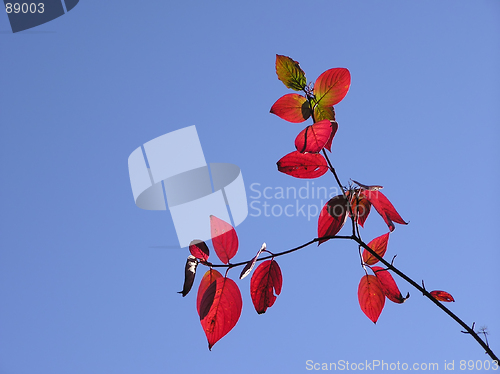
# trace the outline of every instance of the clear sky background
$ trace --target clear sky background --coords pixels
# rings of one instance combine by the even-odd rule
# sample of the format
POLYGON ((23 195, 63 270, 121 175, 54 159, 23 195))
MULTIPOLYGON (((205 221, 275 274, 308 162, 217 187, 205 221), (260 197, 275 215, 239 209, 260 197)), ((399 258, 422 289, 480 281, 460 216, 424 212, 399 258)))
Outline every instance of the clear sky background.
MULTIPOLYGON (((284 276, 283 292, 265 315, 256 314, 249 295, 250 277, 238 282, 243 295, 243 311, 238 325, 209 352, 195 307, 198 276, 192 293, 183 298, 177 293, 182 287, 187 249, 180 249, 169 212, 143 211, 134 205, 127 167, 127 158, 134 149, 157 136, 195 124, 208 162, 229 162, 241 167, 249 203, 283 207, 288 204, 321 206, 321 199, 257 199, 264 188, 308 187, 307 182, 277 172, 276 161, 294 149, 294 137, 310 122, 291 125, 268 112, 275 100, 290 91, 275 77, 275 53, 287 55, 300 62, 310 82, 328 68, 347 67, 353 76, 350 92, 336 108, 339 130, 334 140, 331 159, 345 185, 352 178, 367 184, 379 184, 409 225, 398 225, 389 240, 388 259, 397 254, 395 265, 428 288, 448 290, 457 300, 448 307, 468 323, 488 327, 490 346, 500 354, 499 248, 500 72, 500 3, 496 1, 357 1, 147 2, 82 0, 71 12, 49 23, 12 35, 6 13, 0 14, 0 197, 0 374, 102 374, 210 372, 217 373, 306 373, 306 361, 325 362, 379 360, 388 363, 440 363, 454 361, 458 371, 460 360, 488 360, 479 345, 445 314, 396 276, 401 291, 412 295, 404 305, 388 302, 376 326, 361 312, 357 298, 357 285, 363 273, 355 244, 335 240, 278 258, 284 276)), ((249 260, 265 241, 271 251, 279 252, 306 242, 317 236, 316 218, 258 215, 257 209, 249 209, 249 216, 237 229, 241 245, 235 261, 249 260)), ((373 211, 361 235, 367 241, 388 231, 385 222, 373 211)), ((334 178, 328 174, 314 181, 314 186, 335 187, 334 178)), ((237 280, 240 268, 228 273, 237 280)))

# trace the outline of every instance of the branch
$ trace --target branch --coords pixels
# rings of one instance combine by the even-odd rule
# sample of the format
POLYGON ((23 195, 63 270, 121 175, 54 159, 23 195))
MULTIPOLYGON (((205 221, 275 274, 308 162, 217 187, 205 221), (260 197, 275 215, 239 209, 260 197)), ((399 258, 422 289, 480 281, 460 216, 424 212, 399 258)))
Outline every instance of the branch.
MULTIPOLYGON (((353 227, 353 233, 351 239, 357 242, 361 246, 369 252, 388 268, 398 275, 418 290, 459 324, 482 346, 490 357, 498 363, 500 361, 489 347, 489 345, 482 340, 476 332, 440 302, 433 297, 422 287, 405 274, 398 269, 391 263, 389 263, 380 256, 361 240, 359 233, 356 237, 355 227, 356 225, 354 213, 353 215, 351 204, 348 203, 349 210, 353 227)), ((337 183, 345 195, 344 189, 336 172, 329 159, 325 149, 322 149, 323 153, 326 159, 330 169, 337 183)))
MULTIPOLYGON (((500 362, 498 358, 485 342, 481 339, 477 333, 444 305, 433 297, 421 286, 393 265, 393 260, 390 264, 360 239, 356 236, 348 236, 336 235, 334 236, 327 236, 319 238, 315 238, 306 243, 291 249, 257 259, 257 262, 285 255, 299 250, 321 240, 332 239, 343 239, 352 240, 365 249, 375 257, 389 269, 398 275, 415 288, 458 323, 461 326, 466 330, 462 332, 468 333, 485 349, 485 353, 489 355, 495 361, 500 362)), ((208 262, 199 262, 202 264, 214 268, 227 268, 227 271, 232 268, 245 265, 251 260, 232 264, 212 264, 208 262)))
MULTIPOLYGON (((493 360, 498 363, 500 362, 498 358, 489 347, 488 343, 482 340, 474 330, 474 324, 470 327, 450 310, 440 302, 433 297, 427 290, 405 274, 394 266, 394 257, 390 263, 385 260, 365 243, 362 241, 359 231, 356 216, 353 212, 350 200, 352 197, 352 190, 348 190, 343 186, 324 148, 323 147, 322 151, 329 168, 342 192, 342 195, 346 201, 352 224, 352 235, 348 236, 334 235, 336 236, 327 236, 319 238, 315 238, 297 247, 257 259, 257 262, 285 255, 299 250, 321 240, 334 239, 342 239, 353 240, 359 245, 359 249, 363 248, 376 258, 390 270, 395 273, 420 292, 438 307, 465 329, 462 332, 470 334, 493 360), (350 195, 346 195, 346 191, 350 191, 350 195)), ((232 268, 245 265, 251 260, 232 264, 214 265, 208 262, 202 261, 199 263, 212 268, 227 268, 226 273, 232 268)), ((311 115, 314 124, 315 120, 314 115, 313 97, 310 92, 304 89, 311 108, 311 115)), ((361 264, 366 273, 366 266, 361 258, 361 264)), ((485 334, 486 339, 486 332, 480 332, 485 334)))
POLYGON ((480 338, 478 334, 457 316, 445 306, 437 300, 428 292, 422 287, 401 271, 395 267, 392 263, 390 263, 385 260, 367 245, 363 241, 357 237, 351 238, 375 257, 389 269, 398 275, 411 285, 421 292, 426 297, 430 300, 447 314, 459 324, 483 347, 488 355, 495 361, 500 362, 498 358, 484 341, 480 338))
MULTIPOLYGON (((310 245, 314 243, 322 240, 333 239, 348 239, 350 240, 355 239, 351 236, 343 236, 338 235, 334 236, 327 236, 318 238, 314 238, 314 239, 308 242, 297 247, 264 257, 257 259, 256 262, 262 261, 280 256, 294 252, 310 245)), ((199 262, 204 265, 215 268, 217 267, 220 268, 232 268, 245 265, 251 260, 246 261, 232 264, 231 263, 227 264, 218 264, 214 265, 208 262, 199 262)))
MULTIPOLYGON (((313 239, 308 242, 294 248, 290 249, 274 254, 257 259, 257 262, 285 255, 299 250, 321 240, 332 239, 342 239, 353 240, 370 253, 389 269, 398 275, 415 288, 458 323, 461 326, 466 330, 462 332, 468 333, 484 348, 486 353, 494 360, 500 362, 497 357, 485 342, 481 339, 477 333, 450 310, 435 298, 421 286, 393 265, 393 261, 390 263, 385 260, 358 237, 354 235, 348 236, 337 235, 333 236, 327 236, 313 239)), ((229 269, 245 265, 251 260, 230 264, 212 264, 209 262, 202 261, 199 263, 212 268, 227 268, 226 274, 229 269)))

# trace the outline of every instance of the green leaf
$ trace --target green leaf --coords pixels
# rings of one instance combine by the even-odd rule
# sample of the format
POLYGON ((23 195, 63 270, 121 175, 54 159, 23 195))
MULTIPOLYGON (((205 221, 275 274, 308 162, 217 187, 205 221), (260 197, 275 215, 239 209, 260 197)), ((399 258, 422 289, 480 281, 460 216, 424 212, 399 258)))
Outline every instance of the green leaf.
POLYGON ((299 91, 303 90, 306 85, 306 79, 304 71, 300 68, 299 63, 290 58, 286 56, 280 55, 276 55, 276 72, 278 76, 278 79, 282 81, 285 85, 287 87, 294 90, 299 91))
POLYGON ((327 107, 320 105, 322 104, 317 104, 314 108, 314 119, 317 123, 318 122, 326 119, 335 121, 335 114, 332 106, 327 107))

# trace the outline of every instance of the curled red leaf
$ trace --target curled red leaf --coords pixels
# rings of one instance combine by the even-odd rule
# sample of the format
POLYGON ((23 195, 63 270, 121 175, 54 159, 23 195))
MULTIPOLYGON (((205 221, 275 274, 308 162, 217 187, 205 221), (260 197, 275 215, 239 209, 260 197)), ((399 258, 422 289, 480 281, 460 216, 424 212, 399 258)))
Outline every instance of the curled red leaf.
POLYGON ((351 209, 354 216, 360 226, 363 227, 365 222, 369 215, 371 208, 371 203, 365 198, 360 196, 359 194, 355 193, 353 198, 351 200, 351 209))
POLYGON ((190 291, 194 282, 196 271, 197 265, 198 267, 198 262, 196 258, 194 256, 190 255, 187 259, 185 267, 185 278, 183 288, 183 290, 177 293, 181 293, 183 297, 187 295, 190 291))
POLYGON ((333 139, 338 129, 338 124, 336 121, 329 118, 331 126, 332 131, 328 140, 324 147, 326 149, 331 152, 331 147, 333 139))
MULTIPOLYGON (((318 220, 318 238, 329 236, 333 236, 337 234, 343 226, 347 218, 348 214, 347 200, 342 195, 338 195, 329 200, 324 206, 321 211, 318 220)), ((330 239, 323 239, 319 241, 318 245, 328 240, 330 239)))
POLYGON ((192 255, 197 258, 203 261, 207 261, 209 257, 209 249, 205 242, 200 240, 192 240, 189 246, 189 250, 191 254, 192 255))
POLYGON ((198 289, 197 298, 197 311, 200 316, 200 306, 202 298, 206 290, 210 285, 212 283, 219 278, 223 277, 221 273, 216 270, 212 269, 209 269, 204 275, 201 281, 198 289))
POLYGON ((278 170, 288 175, 298 178, 308 178, 306 179, 316 178, 324 174, 328 171, 328 166, 325 159, 321 154, 307 153, 303 154, 297 151, 294 151, 284 156, 277 162, 278 170))
POLYGON ((304 71, 300 67, 298 62, 294 60, 289 57, 276 54, 276 72, 278 76, 278 79, 284 83, 286 87, 294 90, 299 91, 305 88, 306 84, 306 79, 304 71))
POLYGON ((224 264, 228 264, 229 260, 234 257, 238 249, 238 238, 236 232, 232 226, 228 223, 212 215, 210 217, 212 242, 216 253, 219 258, 224 264))
POLYGON ((282 285, 282 274, 279 266, 275 260, 271 259, 263 262, 257 267, 253 275, 252 275, 250 287, 252 302, 258 314, 265 313, 267 309, 273 305, 276 299, 274 292, 278 295, 281 293, 282 285))
POLYGON ((307 127, 299 133, 295 140, 295 146, 297 150, 301 153, 309 152, 310 153, 319 153, 330 139, 332 135, 332 123, 328 120, 324 120, 315 123, 307 127))
POLYGON ((395 229, 394 222, 401 224, 408 224, 402 218, 387 198, 380 191, 376 190, 366 190, 362 189, 359 193, 363 196, 374 206, 376 210, 382 217, 388 226, 391 232, 395 229))
POLYGON ((234 281, 228 278, 218 278, 208 286, 202 297, 200 305, 200 319, 202 327, 206 335, 208 342, 209 350, 236 325, 241 314, 242 306, 242 301, 241 294, 238 287, 234 281))
POLYGON ((257 253, 255 257, 251 260, 247 262, 247 263, 240 274, 240 279, 242 279, 249 275, 253 268, 257 260, 260 255, 266 248, 266 243, 263 243, 260 249, 257 253))
POLYGON ((304 96, 297 94, 287 94, 278 99, 273 105, 269 111, 274 114, 287 121, 294 123, 299 123, 304 121, 310 117, 311 111, 310 104, 304 96))
MULTIPOLYGON (((372 240, 368 245, 374 251, 382 258, 385 254, 387 249, 388 241, 390 233, 385 234, 380 236, 372 240)), ((365 249, 364 250, 362 256, 364 262, 369 265, 373 265, 379 261, 378 259, 365 249)))
POLYGON ((406 297, 403 297, 392 276, 388 270, 377 266, 371 268, 374 272, 381 285, 383 291, 386 297, 390 300, 396 303, 402 303, 406 301, 409 297, 409 292, 406 297))
POLYGON ((379 281, 376 276, 372 275, 366 275, 361 278, 358 288, 358 300, 361 308, 365 315, 371 320, 376 323, 382 311, 385 304, 385 296, 379 281))
POLYGON ((432 296, 437 300, 445 302, 453 302, 455 301, 451 294, 448 293, 444 291, 434 290, 436 291, 431 291, 430 294, 432 296))

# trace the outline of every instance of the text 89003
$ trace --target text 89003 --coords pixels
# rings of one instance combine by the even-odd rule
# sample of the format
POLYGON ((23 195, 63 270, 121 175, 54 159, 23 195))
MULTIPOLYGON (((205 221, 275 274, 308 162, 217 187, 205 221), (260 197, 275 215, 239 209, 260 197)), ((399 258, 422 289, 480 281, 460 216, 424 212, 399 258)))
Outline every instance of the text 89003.
POLYGON ((9 13, 40 13, 44 13, 44 3, 6 3, 6 12, 9 13))

